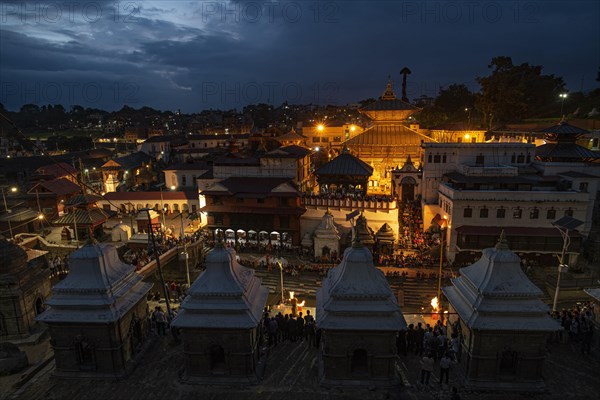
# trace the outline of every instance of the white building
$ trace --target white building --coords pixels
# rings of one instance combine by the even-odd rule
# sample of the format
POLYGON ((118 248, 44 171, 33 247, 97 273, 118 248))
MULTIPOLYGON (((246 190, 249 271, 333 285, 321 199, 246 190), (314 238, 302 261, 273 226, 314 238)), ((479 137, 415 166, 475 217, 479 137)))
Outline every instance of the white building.
POLYGON ((423 199, 424 229, 428 228, 441 218, 447 220, 446 250, 448 259, 454 260, 460 252, 463 257, 458 261, 470 261, 482 249, 493 245, 501 230, 505 230, 511 248, 525 258, 536 257, 549 263, 555 263, 553 254, 561 253, 563 242, 560 232, 551 224, 565 215, 584 222, 577 231, 571 232, 571 244, 567 251, 569 265, 575 264, 583 242, 592 229, 592 217, 596 194, 600 188, 600 164, 594 163, 600 156, 574 143, 577 128, 563 124, 549 128, 560 133, 548 133, 547 144, 536 148, 532 144, 516 143, 501 143, 469 144, 463 143, 425 144, 422 192, 423 199), (563 135, 558 140, 555 135, 563 135))

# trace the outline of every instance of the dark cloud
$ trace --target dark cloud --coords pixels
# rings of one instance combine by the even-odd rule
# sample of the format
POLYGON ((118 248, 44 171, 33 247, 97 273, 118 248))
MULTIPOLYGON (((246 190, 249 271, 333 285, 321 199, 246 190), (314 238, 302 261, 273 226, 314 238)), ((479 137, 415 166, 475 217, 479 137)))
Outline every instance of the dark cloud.
POLYGON ((485 2, 415 1, 292 1, 270 2, 240 1, 148 1, 140 2, 84 1, 71 10, 62 2, 3 3, 0 12, 0 102, 13 109, 26 102, 58 102, 68 105, 77 103, 114 110, 125 104, 191 111, 212 107, 231 108, 258 101, 278 103, 285 101, 323 103, 327 102, 346 103, 380 95, 389 73, 395 82, 400 82, 399 70, 407 65, 413 72, 409 79, 409 97, 434 96, 439 88, 459 81, 476 90, 475 77, 488 74, 487 66, 493 56, 510 55, 516 63, 526 62, 544 66, 544 72, 564 77, 571 90, 588 89, 595 88, 595 75, 600 62, 598 45, 600 8, 596 2, 520 1, 485 2))

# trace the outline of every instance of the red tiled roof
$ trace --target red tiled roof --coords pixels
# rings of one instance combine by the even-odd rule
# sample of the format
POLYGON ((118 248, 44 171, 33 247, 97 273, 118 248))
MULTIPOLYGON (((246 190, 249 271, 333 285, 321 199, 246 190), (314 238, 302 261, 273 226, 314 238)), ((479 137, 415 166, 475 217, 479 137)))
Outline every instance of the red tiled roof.
POLYGON ((80 192, 79 186, 69 180, 65 178, 60 178, 49 181, 43 181, 32 187, 27 193, 45 192, 54 193, 52 194, 61 195, 74 194, 80 192))
MULTIPOLYGON (((112 192, 104 194, 104 199, 118 201, 128 201, 155 200, 160 201, 161 197, 161 191, 153 191, 151 192, 112 192)), ((162 200, 194 200, 198 199, 198 192, 194 191, 176 191, 162 190, 162 200)))
POLYGON ((77 169, 76 169, 71 165, 65 162, 61 162, 56 164, 51 164, 38 168, 35 172, 36 174, 45 175, 49 175, 57 178, 77 173, 77 169))

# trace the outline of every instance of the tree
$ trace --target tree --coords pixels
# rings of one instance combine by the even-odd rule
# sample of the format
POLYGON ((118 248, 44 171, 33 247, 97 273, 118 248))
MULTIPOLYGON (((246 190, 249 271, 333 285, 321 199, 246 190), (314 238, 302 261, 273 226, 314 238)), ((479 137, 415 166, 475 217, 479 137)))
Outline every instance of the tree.
POLYGON ((489 129, 496 125, 520 120, 527 116, 541 116, 547 110, 549 105, 554 105, 559 93, 564 90, 565 85, 562 78, 551 75, 542 75, 542 66, 533 66, 526 63, 514 65, 510 57, 503 56, 493 58, 488 68, 492 69, 491 76, 475 78, 481 87, 481 91, 476 97, 475 106, 482 114, 484 125, 489 129))
POLYGON ((463 84, 452 84, 446 89, 441 89, 437 97, 434 102, 434 106, 446 113, 450 119, 457 120, 465 120, 465 108, 471 109, 473 107, 475 100, 475 95, 463 84))

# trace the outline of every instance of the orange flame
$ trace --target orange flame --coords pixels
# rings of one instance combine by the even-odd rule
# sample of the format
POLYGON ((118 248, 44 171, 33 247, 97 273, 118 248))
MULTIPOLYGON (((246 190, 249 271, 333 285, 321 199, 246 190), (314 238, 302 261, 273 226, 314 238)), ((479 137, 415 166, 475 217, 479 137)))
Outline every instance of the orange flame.
POLYGON ((431 303, 430 303, 435 312, 437 312, 439 309, 439 301, 436 295, 431 301, 431 303))

